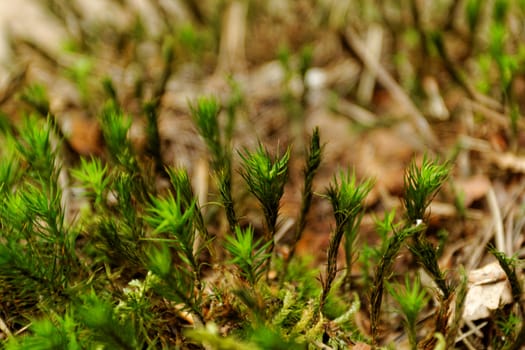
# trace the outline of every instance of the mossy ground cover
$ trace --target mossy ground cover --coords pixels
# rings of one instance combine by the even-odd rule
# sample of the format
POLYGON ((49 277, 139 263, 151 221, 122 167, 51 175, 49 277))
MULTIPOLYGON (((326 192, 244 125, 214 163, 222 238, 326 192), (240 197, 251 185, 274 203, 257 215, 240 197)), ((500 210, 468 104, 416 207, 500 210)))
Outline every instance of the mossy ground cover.
POLYGON ((520 1, 361 1, 154 1, 139 5, 130 1, 106 1, 114 16, 94 16, 82 1, 53 0, 36 4, 68 34, 59 51, 30 38, 11 35, 9 75, 0 92, 0 297, 0 335, 5 349, 353 349, 520 349, 525 341, 522 264, 523 226, 523 38, 524 4, 520 1))

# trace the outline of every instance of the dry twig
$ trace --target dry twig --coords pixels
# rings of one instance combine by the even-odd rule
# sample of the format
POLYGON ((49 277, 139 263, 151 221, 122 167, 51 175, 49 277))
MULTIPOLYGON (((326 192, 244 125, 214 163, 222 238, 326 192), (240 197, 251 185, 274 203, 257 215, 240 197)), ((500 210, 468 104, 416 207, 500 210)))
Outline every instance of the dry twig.
POLYGON ((510 252, 506 252, 505 246, 504 231, 502 218, 501 211, 497 202, 496 195, 492 186, 490 186, 487 193, 487 200, 493 220, 496 232, 495 233, 495 238, 496 250, 504 252, 507 254, 510 252))
POLYGON ((359 57, 365 66, 371 71, 375 72, 377 79, 390 93, 395 100, 401 105, 405 107, 412 122, 427 144, 432 147, 436 147, 438 143, 437 139, 428 122, 399 84, 395 80, 389 72, 382 66, 378 60, 369 53, 365 46, 359 38, 358 35, 352 28, 348 27, 342 34, 345 40, 359 57))

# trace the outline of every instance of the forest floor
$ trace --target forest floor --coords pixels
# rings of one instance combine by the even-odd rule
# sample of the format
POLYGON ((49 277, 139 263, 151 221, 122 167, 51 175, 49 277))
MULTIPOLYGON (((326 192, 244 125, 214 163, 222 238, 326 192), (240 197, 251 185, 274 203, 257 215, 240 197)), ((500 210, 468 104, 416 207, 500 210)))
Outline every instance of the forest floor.
MULTIPOLYGON (((474 9, 471 1, 402 1, 203 1, 98 1, 89 6, 81 2, 55 1, 32 3, 28 1, 0 2, 6 38, 0 46, 0 57, 4 62, 0 84, 0 109, 15 125, 36 106, 20 98, 21 92, 36 85, 45 87, 51 112, 72 152, 71 164, 77 166, 79 157, 108 157, 98 115, 108 95, 101 81, 110 78, 120 104, 133 121, 128 135, 137 154, 146 154, 148 147, 142 103, 161 91, 158 125, 163 164, 187 168, 200 204, 210 213, 218 193, 210 173, 209 153, 192 120, 190 104, 201 96, 216 96, 223 106, 238 98, 232 142, 234 149, 254 149, 260 141, 273 153, 292 147, 288 181, 280 206, 276 251, 285 255, 301 204, 304 156, 309 136, 317 126, 324 152, 314 184, 314 198, 305 230, 296 248, 297 256, 313 256, 312 266, 324 269, 330 236, 335 226, 330 202, 323 196, 336 175, 349 169, 360 179, 373 178, 376 183, 366 199, 366 208, 360 227, 352 276, 360 278, 367 267, 360 250, 380 243, 381 237, 376 233, 375 222, 393 209, 402 214, 406 170, 413 160, 420 164, 424 156, 451 164, 451 173, 429 207, 427 238, 436 246, 441 245, 439 268, 457 277, 464 269, 470 288, 457 337, 457 348, 481 349, 493 346, 501 334, 495 316, 512 299, 507 277, 487 248, 489 244, 510 257, 523 258, 525 213, 523 174, 525 170, 523 106, 525 99, 523 28, 525 12, 518 1, 493 1, 507 4, 503 16, 490 0, 474 9), (164 64, 163 49, 170 44, 174 52, 168 71, 164 64)), ((265 224, 257 201, 246 193, 239 169, 239 154, 234 152, 233 190, 241 223, 262 232, 265 224)), ((423 285, 432 290, 431 282, 409 249, 402 249, 395 261, 391 276, 420 275, 423 285)), ((390 310, 382 325, 381 343, 399 348, 406 346, 399 315, 390 310)), ((362 333, 370 336, 368 303, 362 299, 362 309, 355 319, 362 333)), ((226 226, 223 219, 211 220, 212 231, 221 232, 226 226)), ((82 200, 70 204, 71 217, 77 216, 82 200)), ((433 307, 429 307, 420 324, 432 319, 433 307)), ((342 247, 339 262, 344 263, 342 247)))

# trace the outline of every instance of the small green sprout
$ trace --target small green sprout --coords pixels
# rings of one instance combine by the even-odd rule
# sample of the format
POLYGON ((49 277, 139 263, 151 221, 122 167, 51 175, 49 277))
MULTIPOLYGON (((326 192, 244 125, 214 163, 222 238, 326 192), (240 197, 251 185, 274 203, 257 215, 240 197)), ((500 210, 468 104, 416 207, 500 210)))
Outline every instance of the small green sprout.
POLYGON ((468 0, 466 3, 465 8, 468 26, 470 31, 471 35, 475 35, 475 30, 479 22, 481 10, 482 8, 482 2, 481 2, 477 0, 468 0))
POLYGON ((496 320, 496 324, 501 335, 499 339, 495 339, 494 342, 498 342, 500 344, 493 344, 500 348, 505 348, 502 346, 508 342, 508 341, 517 337, 517 334, 521 327, 522 320, 521 316, 514 314, 516 313, 512 313, 508 315, 504 315, 504 317, 500 317, 496 320))
POLYGON ((81 97, 83 102, 87 103, 90 95, 91 90, 89 87, 89 80, 93 72, 94 67, 94 63, 92 59, 86 55, 77 58, 72 66, 67 68, 66 73, 67 77, 72 80, 75 84, 81 97))
POLYGON ((217 180, 221 202, 224 206, 227 220, 229 224, 231 233, 235 231, 238 221, 235 211, 232 192, 232 153, 231 146, 228 139, 233 128, 233 125, 228 125, 225 132, 226 136, 221 136, 218 119, 220 110, 220 105, 218 99, 211 97, 202 97, 197 100, 195 104, 190 104, 190 109, 193 120, 201 136, 204 140, 211 154, 212 162, 212 168, 217 180))
MULTIPOLYGON (((424 154, 422 163, 419 168, 413 160, 404 178, 405 188, 404 204, 406 211, 406 216, 410 224, 421 225, 426 219, 426 210, 438 190, 446 180, 451 169, 447 163, 441 164, 431 160, 424 154)), ((430 242, 424 236, 424 229, 414 236, 413 243, 410 247, 411 252, 416 256, 421 264, 434 280, 437 285, 443 294, 444 298, 448 299, 453 288, 447 283, 445 274, 440 268, 438 262, 438 252, 430 242)))
MULTIPOLYGON (((440 302, 438 308, 435 331, 445 333, 447 329, 447 317, 456 286, 447 280, 447 276, 445 272, 441 270, 438 260, 439 248, 435 248, 425 235, 426 210, 438 190, 448 177, 450 170, 450 166, 446 163, 440 164, 434 161, 429 160, 425 154, 420 168, 417 166, 413 160, 405 176, 405 190, 404 205, 406 210, 407 226, 413 225, 414 229, 420 228, 412 237, 412 243, 408 246, 411 251, 425 270, 432 278, 441 292, 439 295, 440 302)), ((429 339, 429 344, 436 341, 433 339, 429 339)))
POLYGON ((107 165, 102 166, 101 160, 97 158, 94 158, 89 161, 82 157, 80 168, 72 170, 72 175, 79 180, 87 192, 87 196, 92 199, 93 199, 95 208, 98 208, 106 200, 105 196, 110 180, 108 173, 108 169, 107 165))
POLYGON ((220 105, 218 100, 213 97, 200 97, 194 104, 190 104, 190 111, 195 124, 200 134, 204 140, 212 156, 214 169, 219 169, 225 156, 221 139, 218 117, 220 110, 220 105))
POLYGON ((508 278, 511 286, 512 294, 514 302, 518 303, 521 301, 522 293, 522 282, 520 281, 516 272, 516 268, 520 260, 515 256, 509 257, 502 252, 496 250, 493 246, 489 246, 489 252, 497 259, 499 264, 504 271, 508 278))
POLYGON ((200 300, 199 296, 203 286, 201 271, 201 264, 199 260, 200 249, 194 249, 196 233, 194 222, 196 209, 193 201, 189 207, 183 208, 179 194, 176 199, 171 193, 163 198, 151 197, 151 205, 146 208, 145 220, 153 229, 154 237, 144 239, 159 246, 158 248, 152 247, 149 256, 149 267, 153 273, 159 276, 162 281, 156 287, 157 292, 170 299, 183 303, 193 314, 198 321, 202 324, 202 311, 199 306, 200 300), (172 265, 172 250, 177 253, 178 257, 182 263, 178 263, 176 267, 172 265))
POLYGON ((327 275, 323 285, 323 293, 321 297, 320 308, 321 312, 337 272, 337 260, 338 250, 343 237, 345 237, 346 270, 350 270, 352 258, 352 248, 356 238, 364 207, 364 199, 373 187, 373 180, 368 179, 360 183, 357 182, 355 173, 348 171, 347 173, 341 172, 338 179, 335 175, 333 181, 328 187, 326 196, 331 202, 336 223, 336 227, 330 239, 328 253, 327 275))
MULTIPOLYGON (((180 196, 176 199, 170 194, 164 198, 159 198, 151 197, 152 204, 146 209, 147 215, 144 220, 154 228, 154 234, 158 235, 164 233, 168 234, 167 238, 159 240, 166 242, 170 242, 174 243, 180 253, 179 255, 182 260, 194 270, 196 280, 200 278, 200 267, 197 260, 197 256, 194 253, 193 246, 195 238, 194 221, 194 213, 195 207, 193 202, 191 206, 182 209, 180 196)), ((155 238, 150 239, 155 241, 155 238)))
POLYGON ((164 169, 165 170, 162 157, 161 148, 161 143, 159 131, 158 126, 158 118, 157 103, 154 101, 148 102, 143 105, 144 114, 146 115, 146 153, 153 159, 155 166, 156 172, 165 175, 164 169))
POLYGON ((28 164, 30 169, 35 176, 40 176, 44 179, 48 179, 56 177, 58 172, 55 163, 56 157, 58 150, 52 143, 52 131, 49 121, 42 126, 42 121, 37 119, 34 114, 24 119, 23 125, 19 130, 20 135, 17 141, 17 148, 22 157, 28 164))
POLYGON ((22 92, 20 96, 21 100, 28 104, 30 106, 34 108, 41 116, 46 117, 48 116, 50 110, 48 97, 47 92, 44 86, 39 84, 34 84, 29 86, 22 92))
POLYGON ((436 284, 443 294, 444 298, 447 299, 451 294, 454 288, 447 281, 445 272, 442 271, 438 263, 438 251, 425 237, 414 237, 414 244, 409 246, 410 251, 414 254, 427 273, 431 276, 436 284))
POLYGON ((237 266, 241 275, 250 285, 254 286, 261 277, 264 271, 264 266, 272 255, 266 252, 271 243, 271 240, 263 244, 262 239, 255 241, 254 234, 252 227, 244 229, 237 227, 235 232, 235 236, 226 235, 225 249, 231 254, 232 258, 229 262, 237 266))
POLYGON ((403 199, 407 217, 411 223, 415 223, 419 220, 426 220, 425 212, 437 191, 446 180, 450 171, 448 163, 439 164, 431 160, 425 155, 419 168, 414 160, 410 165, 404 179, 405 191, 405 195, 403 199))
POLYGON ((306 162, 303 172, 304 178, 304 185, 302 193, 301 208, 300 207, 299 217, 295 228, 294 239, 292 243, 290 253, 288 259, 292 259, 295 253, 295 248, 297 243, 300 239, 306 225, 306 217, 311 206, 313 195, 313 181, 321 162, 322 152, 323 147, 320 144, 319 128, 316 127, 312 134, 309 147, 307 151, 306 162))
POLYGON ((139 171, 137 161, 135 157, 131 143, 127 136, 131 125, 131 119, 127 116, 116 106, 113 103, 109 102, 105 107, 102 113, 101 118, 102 132, 109 152, 114 162, 122 166, 131 173, 136 173, 139 171))
POLYGON ((186 169, 178 168, 179 169, 168 168, 167 172, 173 187, 177 193, 180 199, 182 207, 187 208, 191 207, 193 204, 195 207, 194 213, 195 224, 202 236, 201 238, 207 241, 210 237, 210 236, 206 227, 202 213, 196 201, 189 175, 186 169))
MULTIPOLYGON (((410 237, 417 234, 425 229, 424 224, 423 224, 413 226, 404 228, 396 232, 395 227, 391 227, 395 234, 388 238, 380 255, 381 257, 379 262, 377 265, 370 293, 370 303, 371 325, 372 341, 375 346, 378 342, 378 334, 380 318, 380 313, 383 299, 384 287, 392 271, 394 261, 405 241, 410 237)), ((382 225, 385 226, 390 223, 391 216, 387 213, 382 225)))
POLYGON ((427 293, 422 287, 419 277, 414 280, 413 284, 411 284, 408 276, 405 276, 405 283, 404 287, 394 284, 387 283, 386 287, 388 291, 399 305, 400 309, 399 310, 404 317, 405 326, 411 347, 413 350, 417 350, 416 327, 418 314, 427 306, 430 299, 429 295, 427 293))
MULTIPOLYGON (((499 264, 504 271, 510 283, 513 301, 516 304, 519 311, 519 315, 523 316, 525 309, 522 302, 523 286, 522 288, 523 282, 518 276, 516 269, 519 262, 520 262, 516 256, 509 257, 502 252, 498 251, 492 246, 490 246, 489 251, 498 261, 499 264)), ((525 324, 522 319, 520 327, 514 330, 514 337, 506 341, 505 349, 510 349, 514 350, 521 349, 525 343, 525 324)), ((503 328, 504 332, 505 328, 503 328)))
POLYGON ((290 147, 282 156, 278 155, 272 157, 268 151, 260 143, 258 147, 253 153, 246 149, 240 154, 242 161, 242 167, 240 173, 248 185, 250 192, 257 198, 263 209, 267 227, 267 231, 265 235, 266 242, 272 242, 269 248, 270 252, 273 250, 274 238, 276 230, 280 200, 284 193, 284 187, 288 179, 288 162, 290 158, 290 147))

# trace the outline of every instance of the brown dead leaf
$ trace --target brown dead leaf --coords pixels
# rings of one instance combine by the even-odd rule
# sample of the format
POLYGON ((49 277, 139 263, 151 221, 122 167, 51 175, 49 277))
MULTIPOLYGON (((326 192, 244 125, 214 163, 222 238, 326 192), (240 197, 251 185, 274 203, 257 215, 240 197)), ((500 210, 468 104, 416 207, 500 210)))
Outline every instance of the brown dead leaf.
POLYGON ((98 155, 102 154, 102 137, 100 128, 98 124, 94 119, 90 119, 76 112, 69 112, 64 114, 62 121, 62 129, 72 148, 80 155, 98 155))
POLYGON ((457 210, 455 206, 451 204, 442 202, 435 201, 430 204, 427 214, 430 214, 429 219, 429 225, 438 225, 443 220, 452 218, 457 215, 457 210))
POLYGON ((456 180, 455 184, 458 192, 462 193, 465 207, 470 207, 473 202, 482 198, 485 196, 490 186, 490 181, 485 175, 479 174, 464 179, 460 179, 456 180))
POLYGON ((404 184, 403 180, 406 166, 409 162, 415 150, 406 140, 403 136, 401 131, 396 129, 375 129, 366 135, 366 142, 363 142, 357 155, 356 163, 360 166, 360 170, 364 176, 375 178, 377 187, 386 189, 393 194, 398 194, 402 193, 404 184))
POLYGON ((511 292, 509 283, 503 270, 497 262, 494 262, 476 270, 471 271, 468 276, 469 289, 467 293, 463 315, 463 319, 473 321, 489 317, 491 312, 503 305, 509 304, 512 300, 511 292))

